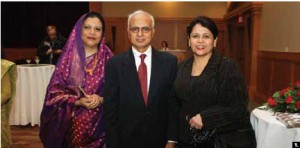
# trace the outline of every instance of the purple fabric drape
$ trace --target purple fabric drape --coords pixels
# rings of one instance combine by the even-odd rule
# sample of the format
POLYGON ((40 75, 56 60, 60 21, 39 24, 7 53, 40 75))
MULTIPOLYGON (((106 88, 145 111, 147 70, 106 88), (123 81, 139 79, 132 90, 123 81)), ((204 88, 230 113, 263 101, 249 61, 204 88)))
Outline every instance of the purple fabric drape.
POLYGON ((75 101, 83 96, 79 89, 79 85, 88 94, 97 94, 101 96, 103 91, 105 65, 112 55, 111 51, 105 44, 104 38, 101 39, 97 53, 89 57, 85 58, 85 52, 81 36, 81 28, 85 14, 78 20, 71 33, 58 62, 47 89, 46 97, 41 115, 40 138, 45 148, 74 147, 104 147, 105 143, 105 136, 103 127, 102 110, 103 110, 102 106, 89 110, 83 107, 75 107, 75 101), (97 63, 92 75, 85 72, 84 67, 85 65, 87 69, 93 68, 95 61, 97 63))

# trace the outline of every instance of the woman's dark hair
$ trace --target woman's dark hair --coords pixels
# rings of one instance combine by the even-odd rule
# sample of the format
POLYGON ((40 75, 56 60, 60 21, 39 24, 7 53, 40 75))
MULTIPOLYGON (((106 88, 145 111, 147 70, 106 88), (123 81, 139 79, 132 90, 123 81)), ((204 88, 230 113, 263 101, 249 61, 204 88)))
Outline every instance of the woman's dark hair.
POLYGON ((167 49, 168 45, 167 41, 163 41, 162 40, 161 45, 165 44, 165 46, 167 49))
POLYGON ((218 35, 218 29, 215 23, 211 18, 204 16, 199 16, 195 18, 189 25, 187 29, 188 39, 190 35, 194 26, 198 24, 202 24, 200 25, 207 28, 212 32, 214 39, 216 39, 218 35))
POLYGON ((88 13, 86 13, 88 14, 84 17, 83 22, 88 18, 95 18, 96 17, 97 18, 101 21, 102 25, 102 36, 104 36, 105 28, 105 23, 104 19, 101 14, 100 14, 96 12, 92 11, 88 13))

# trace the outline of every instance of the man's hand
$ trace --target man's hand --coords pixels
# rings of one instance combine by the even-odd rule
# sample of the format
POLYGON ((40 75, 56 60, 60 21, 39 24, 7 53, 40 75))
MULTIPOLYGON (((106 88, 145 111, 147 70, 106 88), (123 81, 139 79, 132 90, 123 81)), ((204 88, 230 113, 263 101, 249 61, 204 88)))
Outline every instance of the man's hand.
POLYGON ((60 49, 56 49, 54 52, 54 54, 61 54, 62 52, 62 50, 60 49))
POLYGON ((46 55, 50 54, 53 50, 51 49, 53 48, 49 48, 46 52, 46 55))

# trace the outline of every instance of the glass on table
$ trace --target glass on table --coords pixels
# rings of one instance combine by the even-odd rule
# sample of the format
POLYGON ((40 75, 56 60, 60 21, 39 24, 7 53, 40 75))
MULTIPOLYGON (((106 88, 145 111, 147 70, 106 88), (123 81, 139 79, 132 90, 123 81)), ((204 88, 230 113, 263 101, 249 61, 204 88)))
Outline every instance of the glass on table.
POLYGON ((38 56, 36 56, 35 59, 36 64, 38 65, 40 60, 38 56))
POLYGON ((27 64, 29 65, 31 61, 31 59, 26 59, 27 64))

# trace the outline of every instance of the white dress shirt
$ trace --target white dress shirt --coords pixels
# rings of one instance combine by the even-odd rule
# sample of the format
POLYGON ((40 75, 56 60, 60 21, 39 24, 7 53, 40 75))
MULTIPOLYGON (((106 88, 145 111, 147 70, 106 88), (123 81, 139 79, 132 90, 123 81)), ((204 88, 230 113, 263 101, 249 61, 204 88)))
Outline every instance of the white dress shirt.
POLYGON ((145 63, 147 67, 147 92, 149 93, 150 80, 151 72, 152 55, 152 49, 150 45, 147 50, 143 53, 140 52, 132 46, 133 52, 134 57, 137 70, 137 72, 140 65, 141 61, 140 55, 142 54, 146 54, 146 56, 144 60, 145 63))

